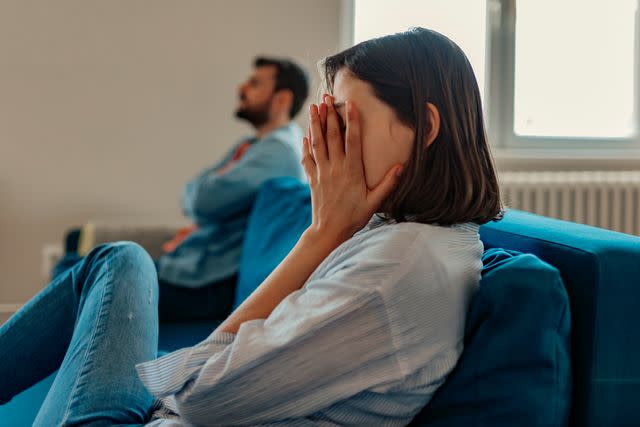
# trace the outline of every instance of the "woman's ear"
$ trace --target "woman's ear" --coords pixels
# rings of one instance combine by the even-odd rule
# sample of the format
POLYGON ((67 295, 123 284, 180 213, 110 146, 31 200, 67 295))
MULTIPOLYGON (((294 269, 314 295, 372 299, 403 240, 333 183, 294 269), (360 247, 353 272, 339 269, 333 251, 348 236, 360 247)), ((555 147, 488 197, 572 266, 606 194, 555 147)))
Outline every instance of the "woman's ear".
POLYGON ((428 122, 430 126, 425 142, 425 148, 431 145, 435 140, 439 133, 440 127, 440 115, 438 110, 436 106, 431 103, 426 103, 426 111, 428 122))

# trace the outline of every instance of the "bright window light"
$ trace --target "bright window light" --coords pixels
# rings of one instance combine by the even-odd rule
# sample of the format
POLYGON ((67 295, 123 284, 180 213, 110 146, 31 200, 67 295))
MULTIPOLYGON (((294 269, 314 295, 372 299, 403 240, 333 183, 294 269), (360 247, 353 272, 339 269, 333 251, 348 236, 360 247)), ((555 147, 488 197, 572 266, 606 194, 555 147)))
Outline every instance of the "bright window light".
POLYGON ((514 129, 516 134, 528 136, 602 138, 630 137, 635 133, 634 114, 635 91, 634 74, 634 50, 637 0, 522 0, 517 2, 515 76, 514 129))
POLYGON ((423 27, 437 31, 447 36, 460 46, 466 54, 474 69, 481 93, 484 94, 485 80, 486 7, 486 0, 355 0, 354 17, 354 39, 355 43, 384 35, 405 31, 410 27, 423 27))

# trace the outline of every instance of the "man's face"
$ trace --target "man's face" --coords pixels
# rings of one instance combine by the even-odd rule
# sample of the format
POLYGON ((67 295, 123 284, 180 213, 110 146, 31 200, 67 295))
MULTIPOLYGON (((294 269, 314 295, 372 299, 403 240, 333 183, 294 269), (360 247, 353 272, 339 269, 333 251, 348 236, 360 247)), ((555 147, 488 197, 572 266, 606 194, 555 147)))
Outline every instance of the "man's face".
POLYGON ((277 68, 270 65, 257 67, 247 81, 240 85, 238 89, 239 103, 235 113, 236 117, 249 121, 255 128, 263 125, 269 120, 271 103, 275 88, 277 68))

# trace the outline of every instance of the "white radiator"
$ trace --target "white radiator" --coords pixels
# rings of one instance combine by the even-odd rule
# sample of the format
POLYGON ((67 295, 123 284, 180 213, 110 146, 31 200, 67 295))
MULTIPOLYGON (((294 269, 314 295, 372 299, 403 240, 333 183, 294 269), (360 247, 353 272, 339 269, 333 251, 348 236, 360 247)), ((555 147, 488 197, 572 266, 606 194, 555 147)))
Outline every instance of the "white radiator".
POLYGON ((499 177, 503 199, 506 207, 523 210, 542 215, 609 229, 630 234, 640 235, 640 171, 603 172, 595 171, 583 172, 502 172, 499 177))

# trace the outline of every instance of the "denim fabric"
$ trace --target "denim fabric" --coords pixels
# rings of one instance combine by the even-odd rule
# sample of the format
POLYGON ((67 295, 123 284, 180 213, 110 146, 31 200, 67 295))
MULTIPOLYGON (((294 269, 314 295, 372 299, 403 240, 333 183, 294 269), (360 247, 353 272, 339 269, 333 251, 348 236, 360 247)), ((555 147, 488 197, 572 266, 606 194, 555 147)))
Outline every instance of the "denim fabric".
MULTIPOLYGON (((211 283, 204 287, 194 289, 185 287, 159 280, 159 304, 158 309, 160 322, 174 322, 224 320, 231 312, 236 288, 237 274, 229 278, 211 283)), ((67 253, 54 267, 51 274, 53 280, 84 258, 74 253, 67 253)), ((156 270, 158 266, 157 261, 154 261, 156 270)))
POLYGON ((57 277, 0 328, 0 401, 6 401, 59 368, 59 371, 34 423, 38 426, 65 425, 108 425, 144 423, 153 400, 136 375, 135 364, 156 358, 158 335, 158 295, 156 270, 147 253, 136 244, 124 242, 99 246, 84 259, 57 277))
POLYGON ((83 259, 83 257, 74 252, 67 252, 54 266, 51 272, 51 279, 52 281, 72 267, 83 259))

